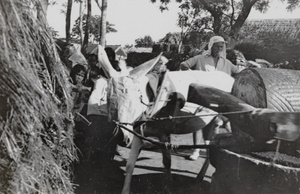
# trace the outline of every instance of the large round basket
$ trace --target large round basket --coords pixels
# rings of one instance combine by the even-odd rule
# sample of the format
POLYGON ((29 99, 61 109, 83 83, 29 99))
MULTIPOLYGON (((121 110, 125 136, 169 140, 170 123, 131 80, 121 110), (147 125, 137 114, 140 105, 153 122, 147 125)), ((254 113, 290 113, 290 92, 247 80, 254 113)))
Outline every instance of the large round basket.
POLYGON ((287 112, 300 112, 300 71, 295 70, 281 69, 259 68, 250 68, 244 70, 236 76, 236 79, 232 90, 232 94, 240 99, 253 106, 257 108, 268 108, 282 112, 284 111, 287 112))

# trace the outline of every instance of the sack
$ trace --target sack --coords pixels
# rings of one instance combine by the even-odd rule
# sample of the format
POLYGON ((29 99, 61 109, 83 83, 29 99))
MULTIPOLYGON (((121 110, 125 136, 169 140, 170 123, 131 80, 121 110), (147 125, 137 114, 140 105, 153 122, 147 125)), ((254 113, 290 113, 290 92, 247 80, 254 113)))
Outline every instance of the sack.
POLYGON ((110 78, 108 85, 108 111, 109 109, 108 117, 109 121, 118 121, 122 123, 133 123, 136 119, 140 117, 145 109, 145 105, 141 104, 141 93, 139 83, 136 79, 129 77, 123 76, 125 77, 116 77, 110 78))

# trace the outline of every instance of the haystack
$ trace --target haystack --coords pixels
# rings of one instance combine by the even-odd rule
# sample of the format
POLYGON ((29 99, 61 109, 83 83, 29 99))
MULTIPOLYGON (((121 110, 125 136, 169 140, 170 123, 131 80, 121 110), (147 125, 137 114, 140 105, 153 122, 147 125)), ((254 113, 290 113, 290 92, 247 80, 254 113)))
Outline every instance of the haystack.
POLYGON ((0 193, 73 193, 72 184, 70 180, 70 164, 76 157, 73 141, 72 132, 72 117, 71 113, 72 103, 70 100, 67 76, 56 51, 53 39, 47 28, 46 20, 40 16, 38 21, 34 7, 40 3, 38 0, 2 0, 0 3, 0 37, 1 41, 0 48, 0 93, 1 97, 0 102, 0 175, 0 193))

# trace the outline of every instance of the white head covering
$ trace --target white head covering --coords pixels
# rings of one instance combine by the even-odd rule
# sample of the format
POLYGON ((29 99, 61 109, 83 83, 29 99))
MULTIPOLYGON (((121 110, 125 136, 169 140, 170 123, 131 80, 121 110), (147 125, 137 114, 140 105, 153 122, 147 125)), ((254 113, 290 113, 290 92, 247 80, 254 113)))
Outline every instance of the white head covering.
MULTIPOLYGON (((211 55, 211 49, 214 43, 221 42, 225 43, 225 41, 223 37, 219 36, 213 36, 212 38, 211 36, 208 46, 208 50, 203 53, 203 54, 207 56, 211 55)), ((224 44, 223 50, 220 54, 221 57, 226 58, 226 44, 224 44)))

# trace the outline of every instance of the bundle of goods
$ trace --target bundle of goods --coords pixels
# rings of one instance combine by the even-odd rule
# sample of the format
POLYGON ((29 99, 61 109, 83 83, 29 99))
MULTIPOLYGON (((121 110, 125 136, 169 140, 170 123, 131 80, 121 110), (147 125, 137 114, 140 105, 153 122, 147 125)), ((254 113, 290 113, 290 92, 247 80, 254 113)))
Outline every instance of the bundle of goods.
POLYGON ((256 68, 254 69, 246 69, 237 75, 232 89, 231 93, 222 92, 216 89, 194 84, 190 85, 188 101, 194 102, 210 108, 220 113, 229 118, 231 124, 232 134, 228 136, 217 136, 215 141, 217 149, 212 149, 210 156, 211 162, 216 168, 212 181, 212 192, 215 193, 278 193, 298 193, 300 189, 298 182, 298 178, 300 175, 300 130, 299 126, 300 122, 300 71, 280 69, 262 69, 256 68))

